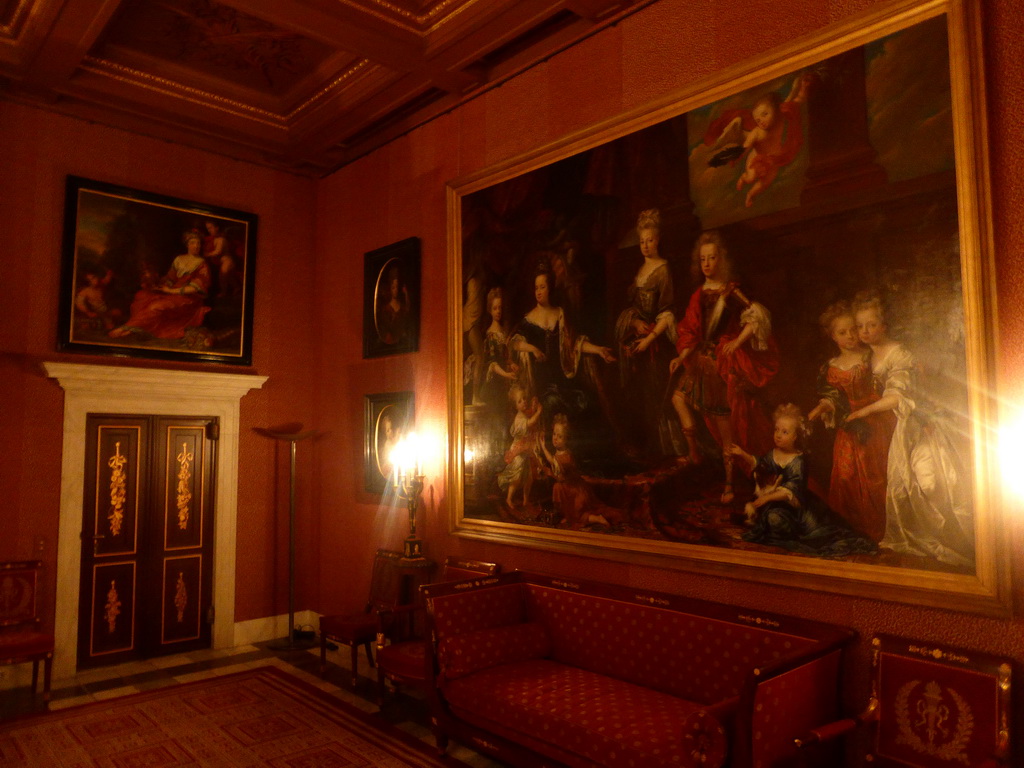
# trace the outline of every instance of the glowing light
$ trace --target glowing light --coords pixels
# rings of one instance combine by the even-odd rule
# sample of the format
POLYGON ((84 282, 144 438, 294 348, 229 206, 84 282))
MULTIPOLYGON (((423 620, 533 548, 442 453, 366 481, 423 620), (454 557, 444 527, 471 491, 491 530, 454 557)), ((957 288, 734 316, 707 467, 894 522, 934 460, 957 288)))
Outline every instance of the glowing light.
POLYGON ((1000 429, 999 450, 1003 481, 1007 489, 1020 499, 1024 499, 1024 412, 1015 414, 1014 418, 1005 420, 1000 429))
POLYGON ((422 458, 424 454, 424 442, 414 431, 403 436, 392 451, 390 456, 392 464, 399 479, 408 476, 417 477, 421 475, 422 458))

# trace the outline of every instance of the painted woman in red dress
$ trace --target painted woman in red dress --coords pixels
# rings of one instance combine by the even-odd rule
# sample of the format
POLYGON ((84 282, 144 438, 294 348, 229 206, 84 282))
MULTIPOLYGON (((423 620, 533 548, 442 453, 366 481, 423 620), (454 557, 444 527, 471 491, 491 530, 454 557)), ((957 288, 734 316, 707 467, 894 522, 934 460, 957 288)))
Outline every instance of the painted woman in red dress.
MULTIPOLYGON (((701 414, 709 430, 720 448, 736 443, 759 455, 773 446, 773 427, 754 394, 774 377, 779 367, 778 351, 771 329, 771 315, 764 306, 747 298, 732 277, 728 252, 718 231, 707 231, 698 238, 693 251, 694 264, 704 279, 703 285, 692 294, 684 315, 677 327, 677 356, 670 364, 671 374, 684 365, 684 370, 672 395, 672 402, 687 440, 688 454, 680 463, 698 463, 702 460, 696 435, 695 413, 701 414)), ((733 463, 730 456, 724 455, 725 481, 721 501, 726 504, 733 500, 733 463)))
POLYGON ((889 447, 896 419, 891 412, 873 413, 862 419, 847 421, 850 414, 878 400, 880 396, 874 385, 870 348, 860 341, 852 308, 846 301, 831 304, 820 317, 821 328, 836 344, 839 354, 823 365, 818 380, 819 403, 808 415, 809 422, 820 418, 827 428, 836 429, 828 497, 829 506, 853 528, 878 543, 886 532, 886 476, 889 447))
POLYGON ((205 305, 211 284, 211 276, 208 265, 202 255, 202 238, 198 230, 190 230, 183 238, 188 251, 176 257, 164 277, 154 285, 142 287, 136 294, 131 306, 129 319, 126 323, 110 331, 109 335, 114 338, 124 337, 137 332, 143 332, 160 339, 182 339, 189 329, 201 326, 210 308, 205 305))

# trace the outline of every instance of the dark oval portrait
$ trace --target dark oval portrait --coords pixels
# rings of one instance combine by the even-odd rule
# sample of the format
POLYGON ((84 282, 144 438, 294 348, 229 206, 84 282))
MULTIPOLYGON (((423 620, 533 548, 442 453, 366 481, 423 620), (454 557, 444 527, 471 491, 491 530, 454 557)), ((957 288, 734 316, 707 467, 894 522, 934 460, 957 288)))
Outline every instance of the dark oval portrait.
POLYGON ((378 337, 384 344, 395 345, 400 344, 408 336, 410 317, 410 302, 408 282, 405 276, 405 266, 400 258, 393 258, 388 260, 378 274, 376 283, 374 313, 375 325, 378 337))

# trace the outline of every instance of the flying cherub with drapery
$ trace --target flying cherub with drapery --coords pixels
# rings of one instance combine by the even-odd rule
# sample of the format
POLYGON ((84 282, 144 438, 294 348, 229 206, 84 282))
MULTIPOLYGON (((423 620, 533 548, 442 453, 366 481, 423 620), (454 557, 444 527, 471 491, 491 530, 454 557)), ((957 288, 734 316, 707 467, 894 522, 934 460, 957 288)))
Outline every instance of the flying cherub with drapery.
POLYGON ((711 122, 703 142, 712 149, 708 165, 719 166, 736 161, 746 153, 745 169, 736 181, 736 188, 739 192, 749 185, 745 201, 746 208, 752 206, 755 198, 774 182, 780 170, 796 158, 803 144, 803 133, 801 121, 801 106, 806 99, 813 77, 808 73, 801 73, 795 80, 785 100, 774 90, 759 97, 750 109, 730 109, 711 122))

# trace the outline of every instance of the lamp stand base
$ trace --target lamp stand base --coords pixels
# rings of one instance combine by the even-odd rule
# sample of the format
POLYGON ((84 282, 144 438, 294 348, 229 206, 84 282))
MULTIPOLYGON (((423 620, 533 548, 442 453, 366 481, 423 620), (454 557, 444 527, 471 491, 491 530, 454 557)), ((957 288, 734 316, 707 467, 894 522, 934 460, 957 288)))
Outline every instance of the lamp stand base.
POLYGON ((424 559, 422 552, 422 541, 418 538, 410 536, 404 540, 403 547, 403 560, 414 560, 424 559))

